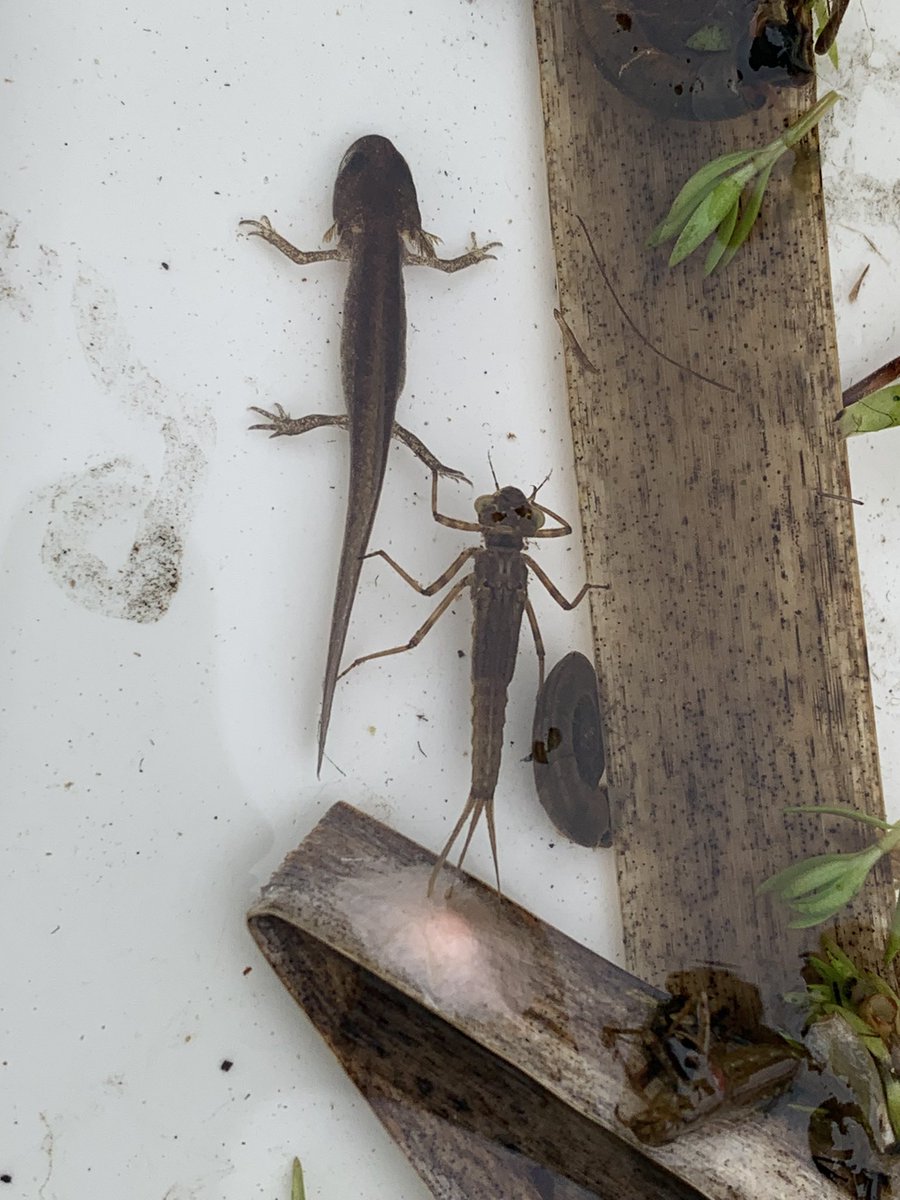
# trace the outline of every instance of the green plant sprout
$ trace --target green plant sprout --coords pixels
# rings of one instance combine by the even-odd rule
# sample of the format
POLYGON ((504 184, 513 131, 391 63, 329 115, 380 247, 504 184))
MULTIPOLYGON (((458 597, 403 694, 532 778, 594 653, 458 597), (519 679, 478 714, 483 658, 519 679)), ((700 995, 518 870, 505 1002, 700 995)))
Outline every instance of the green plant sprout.
POLYGON ((807 983, 806 991, 786 993, 785 1000, 807 1009, 806 1030, 815 1022, 837 1015, 843 1019, 875 1061, 884 1091, 885 1106, 894 1134, 900 1139, 900 1084, 894 1075, 894 1053, 900 1044, 900 996, 876 973, 860 969, 832 939, 823 936, 821 940, 822 954, 807 956, 808 969, 818 977, 807 983))
POLYGON ((676 239, 668 261, 670 267, 676 266, 710 237, 715 235, 706 257, 704 271, 706 275, 727 265, 748 237, 758 215, 773 167, 780 157, 802 140, 840 98, 837 92, 829 91, 808 112, 773 141, 761 149, 736 151, 721 156, 708 163, 692 176, 677 195, 667 215, 653 231, 647 245, 654 247, 676 239))
POLYGON ((838 415, 837 422, 839 431, 846 436, 873 432, 900 425, 900 380, 894 383, 878 390, 850 404, 838 415))
MULTIPOLYGON (((900 821, 893 824, 853 809, 836 806, 791 806, 785 810, 790 813, 812 813, 838 816, 868 824, 883 831, 883 835, 871 846, 853 853, 838 852, 810 857, 793 864, 765 881, 759 888, 760 893, 773 892, 792 912, 789 928, 807 928, 821 924, 833 917, 858 894, 871 870, 883 857, 900 844, 900 821)), ((900 951, 900 902, 893 915, 885 952, 885 963, 889 964, 900 951)))

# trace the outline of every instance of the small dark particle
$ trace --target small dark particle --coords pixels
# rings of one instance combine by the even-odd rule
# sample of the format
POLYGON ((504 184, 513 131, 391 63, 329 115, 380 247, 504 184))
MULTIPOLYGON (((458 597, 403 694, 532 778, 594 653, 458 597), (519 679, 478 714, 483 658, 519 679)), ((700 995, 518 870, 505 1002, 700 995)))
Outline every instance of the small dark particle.
POLYGON ((226 1073, 232 1069, 233 1065, 233 1061, 224 1058, 220 1065, 220 1070, 226 1073))
POLYGON ((245 976, 249 974, 252 970, 252 966, 248 966, 243 969, 242 975, 245 976))
POLYGON ((164 270, 168 271, 170 268, 170 264, 166 262, 162 261, 164 262, 161 262, 161 266, 164 270))
POLYGON ((12 1182, 12 1175, 8 1173, 3 1173, 0 1177, 0 1183, 5 1183, 7 1184, 12 1182))
POLYGON ((461 659, 465 657, 465 652, 462 650, 457 650, 458 658, 460 658, 461 659))

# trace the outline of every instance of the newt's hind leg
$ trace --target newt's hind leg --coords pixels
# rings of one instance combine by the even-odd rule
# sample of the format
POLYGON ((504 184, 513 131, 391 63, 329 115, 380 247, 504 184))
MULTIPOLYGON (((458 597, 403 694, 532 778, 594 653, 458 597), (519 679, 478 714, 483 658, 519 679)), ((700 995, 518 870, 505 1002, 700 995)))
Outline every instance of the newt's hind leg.
MULTIPOLYGON (((324 426, 332 426, 346 430, 348 426, 347 414, 311 414, 298 418, 291 417, 280 404, 276 404, 274 413, 253 405, 249 410, 267 418, 267 423, 252 424, 249 429, 269 431, 271 437, 299 435, 324 426)), ((406 445, 434 475, 470 483, 469 479, 464 474, 441 463, 415 434, 394 421, 391 436, 406 445)))

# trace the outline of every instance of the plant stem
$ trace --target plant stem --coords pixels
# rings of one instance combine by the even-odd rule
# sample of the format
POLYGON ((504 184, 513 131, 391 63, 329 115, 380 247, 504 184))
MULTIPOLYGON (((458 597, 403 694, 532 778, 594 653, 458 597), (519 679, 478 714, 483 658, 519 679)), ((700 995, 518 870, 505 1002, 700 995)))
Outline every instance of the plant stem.
POLYGON ((899 355, 864 378, 845 390, 842 397, 843 406, 847 407, 871 393, 891 384, 900 377, 900 357, 899 355))
POLYGON ((825 94, 797 123, 786 130, 778 140, 787 148, 791 148, 806 136, 832 106, 840 99, 840 95, 832 90, 825 94))
POLYGON ((818 814, 838 816, 868 824, 885 831, 894 830, 894 824, 866 813, 845 807, 837 806, 789 806, 784 810, 789 813, 818 814))

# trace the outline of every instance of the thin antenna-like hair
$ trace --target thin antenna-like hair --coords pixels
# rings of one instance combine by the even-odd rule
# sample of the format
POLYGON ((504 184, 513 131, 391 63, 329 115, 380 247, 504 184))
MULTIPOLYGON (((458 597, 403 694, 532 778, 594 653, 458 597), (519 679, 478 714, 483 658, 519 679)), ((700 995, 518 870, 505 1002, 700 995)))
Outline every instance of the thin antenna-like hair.
POLYGON ((552 474, 552 468, 542 481, 538 485, 533 485, 533 489, 530 497, 529 498, 529 502, 534 502, 538 491, 548 482, 552 474))
POLYGON ((499 490, 499 483, 493 466, 490 449, 487 455, 489 465, 495 486, 498 492, 499 490))

